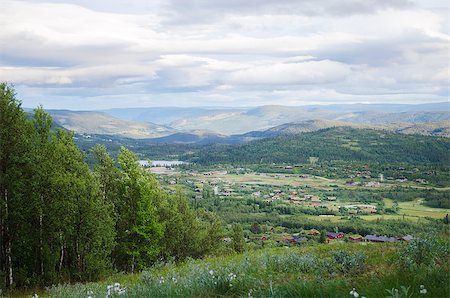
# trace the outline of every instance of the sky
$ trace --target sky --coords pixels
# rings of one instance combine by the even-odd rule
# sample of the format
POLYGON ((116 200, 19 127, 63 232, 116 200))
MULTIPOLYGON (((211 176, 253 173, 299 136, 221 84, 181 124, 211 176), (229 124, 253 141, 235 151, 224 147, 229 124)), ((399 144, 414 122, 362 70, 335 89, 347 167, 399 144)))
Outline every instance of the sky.
POLYGON ((433 0, 164 0, 38 0, 20 1, 0 0, 0 81, 12 82, 24 107, 34 107, 41 103, 46 109, 65 109, 86 110, 128 107, 177 106, 222 106, 297 105, 343 103, 424 103, 449 101, 449 1, 433 0))

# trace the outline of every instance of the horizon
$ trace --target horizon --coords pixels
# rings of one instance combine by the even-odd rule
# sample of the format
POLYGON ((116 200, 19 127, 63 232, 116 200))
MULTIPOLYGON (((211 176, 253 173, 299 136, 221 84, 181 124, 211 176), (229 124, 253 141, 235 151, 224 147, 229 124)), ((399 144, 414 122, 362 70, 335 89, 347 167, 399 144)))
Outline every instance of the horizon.
MULTIPOLYGON (((386 106, 395 106, 399 105, 410 106, 433 105, 446 104, 450 106, 450 101, 440 101, 438 102, 414 103, 394 103, 372 102, 374 103, 366 102, 344 103, 327 103, 307 104, 291 105, 273 104, 269 104, 250 106, 150 106, 128 107, 113 107, 102 109, 81 109, 59 108, 48 108, 44 106, 42 107, 46 110, 50 110, 54 111, 59 110, 63 111, 98 112, 106 111, 111 110, 122 110, 131 109, 135 110, 142 109, 193 109, 197 108, 202 109, 225 109, 250 109, 257 108, 274 106, 275 107, 312 107, 321 106, 325 107, 330 106, 351 106, 360 105, 375 106, 379 105, 386 106)), ((37 106, 33 107, 25 106, 21 106, 26 110, 34 110, 37 106)))
POLYGON ((236 1, 197 1, 187 0, 153 1, 137 0, 125 3, 121 1, 51 0, 5 0, 0 16, 0 41, 0 80, 13 83, 25 107, 41 104, 48 109, 101 110, 110 108, 180 106, 225 106, 229 107, 275 105, 293 106, 356 103, 380 103, 416 104, 448 101, 449 89, 449 5, 447 1, 437 0, 349 1, 271 0, 242 2, 236 1))

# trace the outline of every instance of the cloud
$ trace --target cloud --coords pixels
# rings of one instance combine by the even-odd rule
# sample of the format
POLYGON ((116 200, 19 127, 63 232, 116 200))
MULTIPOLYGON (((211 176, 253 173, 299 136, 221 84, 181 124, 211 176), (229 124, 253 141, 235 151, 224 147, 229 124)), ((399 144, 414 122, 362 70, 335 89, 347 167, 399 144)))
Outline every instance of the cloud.
POLYGON ((234 105, 303 102, 309 99, 340 102, 349 100, 380 101, 390 96, 399 101, 435 100, 444 101, 448 95, 448 53, 449 49, 448 16, 440 8, 445 2, 394 0, 328 0, 324 1, 302 0, 216 0, 133 1, 129 3, 121 1, 52 0, 14 1, 4 0, 0 16, 0 79, 13 82, 23 94, 24 105, 33 105, 40 99, 52 107, 77 106, 84 108, 120 106, 122 100, 130 105, 204 105, 227 104, 234 105))
POLYGON ((351 68, 347 65, 337 62, 326 60, 320 61, 309 61, 298 63, 278 63, 270 65, 262 65, 234 72, 229 75, 227 80, 229 84, 271 85, 300 84, 324 84, 344 80, 351 72, 351 68))

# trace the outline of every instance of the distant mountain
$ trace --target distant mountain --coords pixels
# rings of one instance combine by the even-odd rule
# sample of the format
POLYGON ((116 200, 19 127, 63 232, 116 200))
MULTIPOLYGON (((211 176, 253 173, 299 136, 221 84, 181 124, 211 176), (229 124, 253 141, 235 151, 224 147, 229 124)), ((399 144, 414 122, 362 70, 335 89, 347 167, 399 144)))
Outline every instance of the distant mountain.
POLYGON ((404 124, 404 126, 393 129, 396 132, 407 134, 413 134, 432 135, 437 136, 450 137, 450 121, 436 121, 438 122, 433 122, 413 124, 404 124))
POLYGON ((254 138, 252 139, 270 138, 285 134, 295 134, 315 131, 326 128, 337 127, 369 128, 373 129, 384 130, 405 134, 415 134, 441 136, 446 137, 450 137, 450 121, 442 121, 419 123, 414 124, 401 122, 402 123, 372 124, 360 124, 341 121, 323 120, 319 120, 307 120, 298 122, 288 123, 273 127, 267 130, 259 131, 254 131, 243 134, 241 137, 254 138))
POLYGON ((283 134, 294 134, 319 130, 324 128, 346 126, 358 128, 370 128, 383 129, 406 134, 419 134, 445 136, 450 137, 450 113, 447 102, 434 104, 414 105, 368 105, 364 104, 316 106, 300 106, 294 107, 274 105, 249 108, 174 108, 112 109, 104 112, 88 111, 49 110, 57 125, 81 134, 87 134, 108 135, 139 139, 147 139, 149 143, 160 144, 178 144, 241 143, 264 138, 270 138, 283 134), (159 123, 152 123, 151 119, 159 123))
POLYGON ((167 127, 151 123, 143 123, 133 122, 115 118, 105 113, 100 112, 86 111, 51 110, 48 110, 52 117, 56 125, 60 126, 80 134, 94 134, 115 135, 133 138, 152 138, 166 136, 175 132, 175 130, 167 127))
POLYGON ((315 131, 326 128, 335 127, 346 126, 350 126, 361 127, 361 125, 353 124, 345 122, 340 121, 324 120, 315 119, 313 120, 307 120, 279 125, 263 131, 254 131, 247 133, 243 134, 243 136, 257 138, 269 138, 284 134, 297 134, 307 132, 315 131))
POLYGON ((172 122, 182 119, 201 117, 226 112, 232 112, 245 110, 245 108, 219 108, 197 107, 192 108, 186 107, 156 107, 152 108, 117 108, 100 111, 117 118, 125 120, 141 122, 150 122, 164 125, 168 125, 172 122))
POLYGON ((249 132, 266 130, 272 127, 287 123, 318 119, 351 123, 377 125, 397 123, 421 123, 441 121, 450 119, 450 108, 449 103, 436 103, 415 105, 403 104, 352 104, 297 106, 293 107, 276 105, 242 108, 175 108, 171 107, 132 109, 113 109, 104 111, 113 116, 126 120, 145 122, 150 122, 167 125, 179 131, 206 130, 228 135, 241 134, 249 132))

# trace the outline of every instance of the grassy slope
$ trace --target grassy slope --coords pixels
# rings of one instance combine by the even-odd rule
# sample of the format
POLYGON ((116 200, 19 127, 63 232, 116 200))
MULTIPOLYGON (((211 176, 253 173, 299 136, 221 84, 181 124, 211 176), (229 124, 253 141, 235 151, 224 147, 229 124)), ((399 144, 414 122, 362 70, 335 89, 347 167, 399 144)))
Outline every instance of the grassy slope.
POLYGON ((426 265, 415 269, 405 269, 399 262, 399 252, 403 244, 384 244, 334 243, 329 245, 318 244, 299 247, 265 249, 234 255, 209 258, 204 260, 191 260, 179 265, 171 264, 153 268, 141 275, 129 275, 115 276, 103 282, 82 285, 54 287, 51 291, 52 297, 82 297, 88 289, 94 290, 95 297, 102 297, 106 291, 106 285, 115 282, 120 282, 127 287, 127 297, 249 297, 249 292, 252 297, 346 297, 354 286, 360 294, 367 297, 384 297, 388 295, 386 289, 399 288, 403 286, 409 287, 414 298, 419 296, 419 285, 424 284, 429 292, 428 297, 448 297, 449 291, 447 286, 448 274, 448 262, 439 263, 435 266, 426 265), (338 250, 355 257, 363 253, 367 258, 363 266, 349 265, 349 270, 333 261, 333 256, 338 250))

